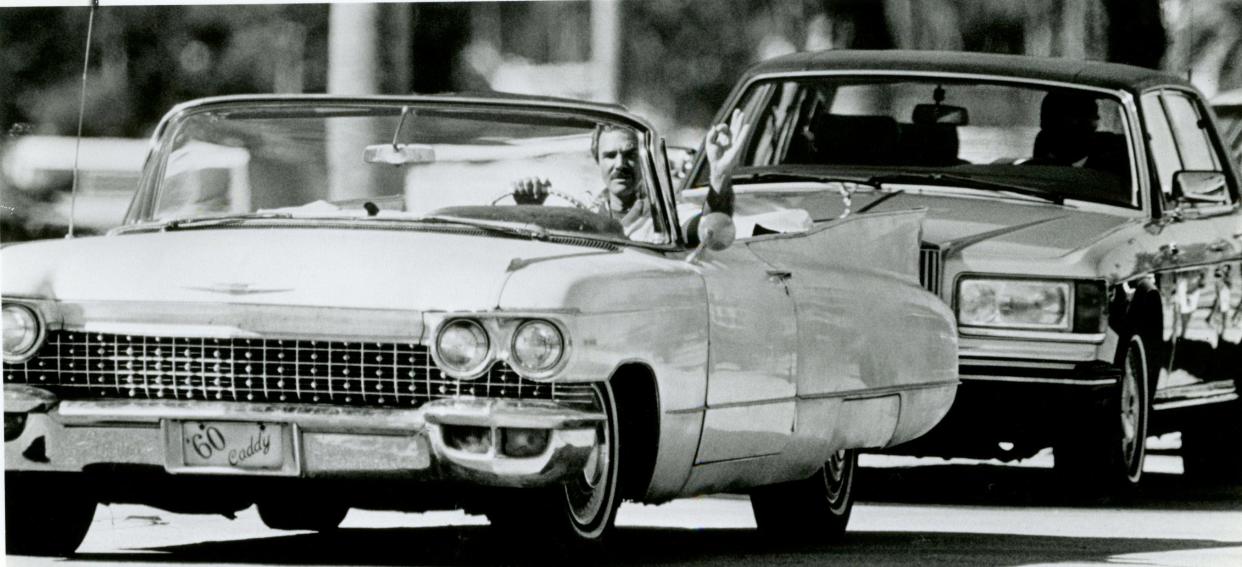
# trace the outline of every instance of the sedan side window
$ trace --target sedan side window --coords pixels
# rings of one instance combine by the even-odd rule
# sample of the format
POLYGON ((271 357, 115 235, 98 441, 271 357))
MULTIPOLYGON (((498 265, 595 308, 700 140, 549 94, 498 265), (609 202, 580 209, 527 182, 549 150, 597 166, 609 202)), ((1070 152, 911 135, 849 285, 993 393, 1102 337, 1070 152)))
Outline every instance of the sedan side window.
POLYGON ((1141 103, 1145 117, 1147 130, 1149 137, 1149 146, 1157 174, 1157 181, 1162 194, 1167 200, 1171 198, 1172 188, 1172 177, 1176 171, 1183 169, 1181 160, 1163 106, 1157 93, 1151 93, 1143 96, 1141 103))
POLYGON ((1165 100, 1174 135, 1181 153, 1183 164, 1183 169, 1219 171, 1221 167, 1213 148, 1209 134, 1202 125, 1207 123, 1202 117, 1192 101, 1183 94, 1165 94, 1165 100))

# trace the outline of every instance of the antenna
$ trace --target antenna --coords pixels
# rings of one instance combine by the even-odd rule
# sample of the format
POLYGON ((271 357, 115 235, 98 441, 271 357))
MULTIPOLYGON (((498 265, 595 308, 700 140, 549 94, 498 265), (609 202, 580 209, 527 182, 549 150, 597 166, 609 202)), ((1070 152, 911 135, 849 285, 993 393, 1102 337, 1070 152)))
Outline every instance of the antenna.
POLYGON ((80 94, 79 113, 75 146, 73 173, 68 231, 65 238, 73 238, 75 226, 76 199, 79 177, 79 161, 87 81, 89 66, 89 58, 93 28, 93 21, 98 4, 98 0, 91 0, 91 7, 89 17, 80 94))

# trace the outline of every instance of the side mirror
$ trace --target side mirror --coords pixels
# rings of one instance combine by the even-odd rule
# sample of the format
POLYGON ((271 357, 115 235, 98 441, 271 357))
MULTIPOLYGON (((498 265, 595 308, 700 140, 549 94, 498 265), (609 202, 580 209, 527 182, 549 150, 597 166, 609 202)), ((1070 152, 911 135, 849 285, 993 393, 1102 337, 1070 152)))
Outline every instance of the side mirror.
POLYGON ((1223 205, 1229 204, 1230 198, 1224 173, 1217 171, 1193 171, 1185 170, 1174 173, 1172 192, 1179 207, 1184 206, 1195 208, 1206 206, 1223 205))
POLYGON ((700 244, 687 260, 693 262, 702 256, 707 250, 718 251, 728 248, 734 241, 736 237, 736 229, 732 217, 723 213, 710 213, 699 220, 697 232, 700 244))

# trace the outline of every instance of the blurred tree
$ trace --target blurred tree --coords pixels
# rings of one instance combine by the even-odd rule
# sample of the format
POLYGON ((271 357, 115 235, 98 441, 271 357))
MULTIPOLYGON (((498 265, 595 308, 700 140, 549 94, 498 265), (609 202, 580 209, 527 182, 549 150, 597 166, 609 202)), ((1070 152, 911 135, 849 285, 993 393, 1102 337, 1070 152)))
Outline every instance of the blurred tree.
POLYGON ((1189 75, 1194 83, 1209 96, 1225 91, 1242 88, 1242 0, 1162 0, 1168 23, 1170 43, 1164 62, 1165 69, 1185 76, 1189 75))
MULTIPOLYGON (((326 6, 191 6, 103 7, 96 12, 84 131, 87 136, 145 136, 169 107, 192 98, 233 93, 324 89, 326 72, 326 6)), ((84 8, 6 8, 0 24, 0 87, 14 92, 0 91, 0 126, 34 123, 34 133, 71 134, 77 129, 78 98, 89 10, 84 8)))

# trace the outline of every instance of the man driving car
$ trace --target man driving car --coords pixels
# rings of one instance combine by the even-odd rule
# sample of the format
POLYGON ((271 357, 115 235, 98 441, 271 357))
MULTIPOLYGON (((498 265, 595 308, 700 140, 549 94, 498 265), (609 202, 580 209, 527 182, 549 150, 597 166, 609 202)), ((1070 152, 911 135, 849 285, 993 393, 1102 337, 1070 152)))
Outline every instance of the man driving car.
MULTIPOLYGON (((590 205, 594 212, 611 217, 620 223, 626 236, 633 240, 655 242, 664 239, 655 226, 646 189, 643 185, 639 161, 639 141, 635 130, 616 125, 600 124, 593 133, 591 150, 605 186, 590 205)), ((707 133, 705 146, 710 172, 710 190, 701 209, 697 210, 691 205, 678 205, 679 217, 683 219, 683 231, 689 241, 696 241, 698 218, 711 212, 733 213, 733 193, 730 175, 737 158, 737 147, 733 142, 744 137, 748 125, 744 125, 742 113, 736 110, 728 124, 718 124, 707 133)), ((552 191, 550 182, 545 178, 531 177, 515 181, 512 190, 515 202, 520 205, 541 205, 552 191)))

